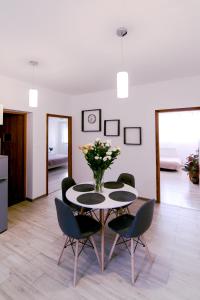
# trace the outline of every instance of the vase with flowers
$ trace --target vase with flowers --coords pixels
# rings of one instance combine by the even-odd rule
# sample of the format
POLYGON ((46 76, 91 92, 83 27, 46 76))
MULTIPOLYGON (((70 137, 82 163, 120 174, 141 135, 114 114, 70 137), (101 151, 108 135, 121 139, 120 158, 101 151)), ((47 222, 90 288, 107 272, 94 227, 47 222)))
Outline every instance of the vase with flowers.
POLYGON ((192 154, 187 157, 186 162, 184 166, 185 169, 188 173, 190 179, 192 183, 197 184, 199 184, 199 151, 198 149, 196 154, 192 154))
POLYGON ((117 158, 120 153, 120 148, 118 147, 111 148, 111 142, 109 141, 102 141, 98 138, 97 138, 94 143, 84 145, 79 147, 79 148, 82 152, 89 166, 93 172, 94 183, 96 192, 102 192, 103 180, 104 173, 107 168, 110 168, 111 164, 113 164, 113 161, 117 158))

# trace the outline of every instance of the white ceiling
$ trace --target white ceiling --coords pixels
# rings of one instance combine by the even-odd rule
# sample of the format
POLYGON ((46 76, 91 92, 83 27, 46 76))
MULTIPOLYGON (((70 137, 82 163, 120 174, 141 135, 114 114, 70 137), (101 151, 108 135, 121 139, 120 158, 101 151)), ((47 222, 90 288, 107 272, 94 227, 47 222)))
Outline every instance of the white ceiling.
POLYGON ((130 73, 131 84, 142 84, 180 77, 200 75, 200 0, 194 0, 4 0, 0 0, 0 74, 27 81, 32 81, 32 71, 28 63, 29 59, 39 60, 35 81, 38 85, 73 94, 89 92, 116 87, 116 72, 120 70, 120 40, 115 33, 117 27, 126 26, 129 32, 124 44, 126 70, 130 73))

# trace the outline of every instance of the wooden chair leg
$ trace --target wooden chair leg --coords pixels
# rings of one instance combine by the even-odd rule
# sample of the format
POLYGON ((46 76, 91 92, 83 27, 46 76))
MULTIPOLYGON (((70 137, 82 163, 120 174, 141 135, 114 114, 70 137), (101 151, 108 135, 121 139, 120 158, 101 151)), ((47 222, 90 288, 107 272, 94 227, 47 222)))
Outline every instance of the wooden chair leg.
POLYGON ((121 211, 121 207, 120 209, 116 209, 115 212, 116 217, 120 216, 121 215, 122 215, 121 211))
POLYGON ((135 281, 134 267, 135 263, 134 258, 134 241, 131 237, 131 280, 133 285, 135 281))
POLYGON ((146 240, 145 240, 144 236, 142 236, 140 237, 145 246, 145 248, 146 254, 150 261, 151 263, 153 260, 148 247, 147 244, 146 240))
POLYGON ((76 283, 77 271, 78 256, 79 241, 77 240, 76 239, 75 250, 75 254, 74 269, 74 280, 73 284, 75 288, 76 283))
POLYGON ((83 215, 84 213, 84 208, 82 207, 80 211, 80 215, 83 215))
POLYGON ((68 241, 68 237, 67 236, 63 247, 60 255, 57 263, 59 266, 61 258, 63 254, 64 250, 66 247, 68 241))
POLYGON ((110 260, 113 254, 114 250, 114 249, 119 238, 119 234, 117 234, 113 243, 109 256, 108 260, 110 260))
POLYGON ((111 210, 109 208, 105 217, 104 224, 106 224, 107 220, 109 217, 111 213, 111 210))
POLYGON ((129 207, 127 207, 127 210, 128 214, 131 214, 129 207))
POLYGON ((98 217, 96 213, 94 212, 96 211, 91 211, 91 217, 95 218, 98 222, 100 218, 101 217, 98 217))
POLYGON ((90 235, 90 240, 94 248, 95 253, 100 267, 101 267, 101 264, 99 254, 97 249, 96 244, 93 237, 91 236, 90 235))

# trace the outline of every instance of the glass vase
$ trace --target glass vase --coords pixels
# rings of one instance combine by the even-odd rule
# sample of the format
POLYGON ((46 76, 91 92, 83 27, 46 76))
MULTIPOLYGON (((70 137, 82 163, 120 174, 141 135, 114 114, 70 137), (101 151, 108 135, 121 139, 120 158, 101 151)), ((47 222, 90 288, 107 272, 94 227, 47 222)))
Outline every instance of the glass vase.
POLYGON ((96 170, 93 170, 94 184, 95 193, 96 192, 101 193, 103 190, 103 180, 104 170, 100 169, 96 170))

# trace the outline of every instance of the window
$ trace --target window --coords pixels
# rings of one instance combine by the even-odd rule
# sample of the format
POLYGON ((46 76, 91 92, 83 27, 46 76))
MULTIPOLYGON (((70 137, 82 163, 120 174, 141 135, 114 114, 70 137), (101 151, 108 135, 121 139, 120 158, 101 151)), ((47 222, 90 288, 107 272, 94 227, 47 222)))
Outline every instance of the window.
POLYGON ((65 124, 64 122, 61 126, 61 140, 63 144, 69 143, 68 142, 68 130, 66 122, 65 124))

